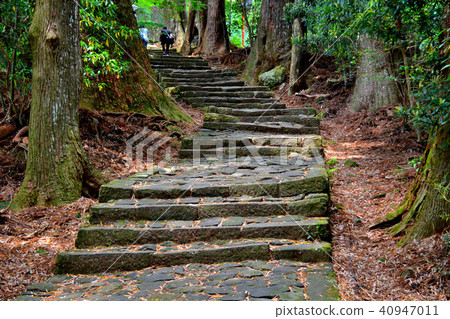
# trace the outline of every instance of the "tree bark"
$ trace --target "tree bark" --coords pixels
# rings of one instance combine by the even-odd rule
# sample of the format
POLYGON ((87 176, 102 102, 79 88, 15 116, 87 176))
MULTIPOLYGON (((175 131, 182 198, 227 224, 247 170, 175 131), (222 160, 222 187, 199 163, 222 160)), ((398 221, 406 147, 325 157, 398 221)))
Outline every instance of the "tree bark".
POLYGON ((36 0, 35 14, 30 30, 30 40, 33 58, 32 101, 29 130, 29 147, 25 177, 20 189, 13 201, 13 208, 18 209, 36 205, 41 206, 57 205, 73 201, 81 197, 83 190, 98 190, 99 185, 107 181, 90 164, 82 146, 80 138, 78 120, 78 111, 81 82, 81 60, 78 5, 72 0, 36 0))
POLYGON ((225 6, 225 0, 209 0, 208 3, 208 12, 206 26, 202 39, 200 47, 202 52, 207 55, 221 55, 226 53, 229 51, 230 45, 226 23, 225 6))
MULTIPOLYGON (((132 111, 154 115, 161 115, 171 120, 186 121, 190 118, 176 106, 165 94, 157 82, 153 71, 151 67, 149 57, 140 37, 136 36, 120 44, 127 53, 124 58, 130 62, 130 68, 122 77, 118 79, 114 76, 101 77, 99 81, 103 83, 107 83, 107 88, 102 90, 83 87, 81 106, 92 109, 99 109, 105 111, 132 111)), ((131 0, 113 0, 118 7, 117 14, 117 19, 119 24, 137 31, 137 22, 132 9, 131 0)))
POLYGON ((394 80, 388 77, 393 75, 388 59, 388 55, 383 48, 383 44, 379 40, 370 38, 364 35, 360 39, 360 47, 362 52, 356 78, 355 86, 352 98, 351 108, 354 112, 358 112, 364 109, 374 109, 391 104, 397 103, 400 101, 398 89, 394 80))
POLYGON ((205 33, 206 28, 207 24, 208 8, 208 0, 201 0, 201 2, 203 5, 202 9, 200 10, 199 10, 198 14, 200 21, 199 25, 200 23, 199 41, 200 45, 202 44, 205 33))
POLYGON ((261 6, 261 11, 258 23, 257 37, 252 45, 250 54, 247 60, 245 68, 242 75, 244 79, 252 85, 257 84, 259 75, 271 69, 277 65, 283 65, 288 69, 291 51, 291 26, 284 21, 284 7, 291 0, 263 0, 261 6))
MULTIPOLYGON (((176 36, 174 46, 177 48, 181 48, 183 44, 185 37, 187 22, 186 10, 180 10, 178 13, 178 19, 176 19, 176 36)), ((178 4, 181 6, 184 6, 184 0, 178 0, 178 4)))
POLYGON ((196 11, 194 7, 194 2, 195 1, 191 0, 190 3, 188 18, 188 22, 187 27, 185 31, 185 37, 184 37, 182 46, 180 50, 182 54, 190 54, 191 50, 191 41, 193 40, 195 23, 196 11))
MULTIPOLYGON (((293 44, 292 46, 290 67, 289 84, 289 94, 291 95, 303 89, 307 89, 308 87, 307 79, 311 72, 307 72, 309 65, 309 54, 301 46, 293 44)), ((302 21, 301 23, 301 18, 296 18, 293 23, 292 28, 292 38, 295 39, 300 38, 305 40, 307 32, 306 26, 302 21)))
POLYGON ((395 225, 390 228, 390 232, 395 236, 401 235, 405 234, 400 243, 401 245, 415 239, 420 239, 428 237, 444 229, 448 224, 447 218, 450 213, 450 192, 441 186, 448 186, 448 175, 450 171, 450 147, 447 146, 450 139, 450 125, 441 128, 434 139, 428 145, 423 159, 422 167, 402 205, 396 210, 376 222, 374 228, 395 225))

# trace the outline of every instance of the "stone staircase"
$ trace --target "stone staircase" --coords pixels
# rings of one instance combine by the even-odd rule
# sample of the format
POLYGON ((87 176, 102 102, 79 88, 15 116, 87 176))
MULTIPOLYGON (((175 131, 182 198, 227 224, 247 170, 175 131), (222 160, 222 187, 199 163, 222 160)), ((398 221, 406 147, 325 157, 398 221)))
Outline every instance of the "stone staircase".
MULTIPOLYGON (((179 164, 162 167, 156 166, 125 179, 113 181, 100 189, 99 205, 91 208, 89 225, 79 230, 75 250, 58 255, 55 274, 97 274, 105 272, 134 271, 155 266, 169 267, 178 265, 232 263, 248 261, 282 262, 300 265, 311 263, 331 268, 330 224, 327 216, 328 200, 328 179, 322 156, 322 146, 319 134, 319 122, 312 108, 288 109, 265 87, 248 86, 229 70, 213 70, 204 59, 173 55, 161 57, 160 52, 152 52, 151 62, 161 84, 179 98, 196 107, 206 111, 203 128, 195 136, 183 138, 179 164)), ((321 300, 329 299, 326 291, 337 290, 332 271, 319 287, 325 293, 321 300)))

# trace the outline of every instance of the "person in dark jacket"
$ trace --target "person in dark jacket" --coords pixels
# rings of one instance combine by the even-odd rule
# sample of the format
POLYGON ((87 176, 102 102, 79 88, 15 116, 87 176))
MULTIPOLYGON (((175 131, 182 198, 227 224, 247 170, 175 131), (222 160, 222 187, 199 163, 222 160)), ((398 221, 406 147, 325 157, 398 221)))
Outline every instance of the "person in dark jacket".
POLYGON ((162 30, 161 29, 160 40, 162 46, 163 54, 164 55, 169 55, 169 51, 170 45, 174 43, 174 39, 170 31, 164 26, 162 30))

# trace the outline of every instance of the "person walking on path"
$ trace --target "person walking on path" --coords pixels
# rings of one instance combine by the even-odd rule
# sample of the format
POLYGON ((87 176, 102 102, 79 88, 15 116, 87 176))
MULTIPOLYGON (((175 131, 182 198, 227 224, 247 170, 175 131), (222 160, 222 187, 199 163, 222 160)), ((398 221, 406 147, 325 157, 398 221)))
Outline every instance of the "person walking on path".
POLYGON ((163 57, 164 55, 168 56, 169 55, 169 51, 170 45, 174 43, 174 39, 170 31, 164 26, 162 30, 161 29, 160 40, 162 47, 163 53, 163 57))

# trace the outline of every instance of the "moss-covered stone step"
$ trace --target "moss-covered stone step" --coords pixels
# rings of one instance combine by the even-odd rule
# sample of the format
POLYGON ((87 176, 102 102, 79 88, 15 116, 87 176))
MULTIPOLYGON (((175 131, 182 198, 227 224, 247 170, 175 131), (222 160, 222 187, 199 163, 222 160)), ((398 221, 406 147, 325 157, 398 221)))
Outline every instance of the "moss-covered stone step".
POLYGON ((186 102, 192 105, 203 104, 215 105, 217 103, 230 103, 234 104, 249 103, 257 103, 261 104, 278 103, 278 101, 270 97, 268 98, 258 98, 252 97, 248 98, 244 97, 220 97, 209 96, 205 97, 197 97, 183 98, 186 102))
POLYGON ((172 57, 169 56, 168 58, 164 57, 154 57, 150 58, 150 60, 151 64, 160 65, 165 65, 169 67, 176 65, 182 64, 187 65, 201 65, 208 66, 208 62, 202 59, 194 59, 179 57, 176 56, 172 57))
POLYGON ((210 106, 203 109, 209 113, 223 114, 235 116, 242 116, 246 117, 253 116, 267 116, 296 115, 315 116, 317 111, 313 108, 305 108, 285 109, 287 108, 281 109, 241 109, 221 107, 210 106))
POLYGON ((185 63, 166 63, 164 64, 153 64, 151 65, 153 69, 166 69, 169 67, 174 69, 193 70, 210 70, 211 68, 207 65, 183 64, 185 63))
MULTIPOLYGON (((224 75, 219 75, 212 77, 191 76, 193 77, 170 76, 168 77, 164 75, 160 75, 160 82, 165 83, 170 83, 174 82, 179 83, 193 83, 191 84, 200 83, 221 83, 225 81, 241 81, 235 77, 236 76, 224 75)), ((241 82, 236 82, 241 84, 243 83, 241 82)))
POLYGON ((281 216, 287 214, 303 218, 327 216, 328 196, 325 194, 311 194, 306 196, 302 195, 284 198, 258 197, 245 196, 239 197, 217 198, 182 198, 175 200, 154 199, 132 200, 122 200, 99 204, 90 208, 90 224, 97 224, 101 223, 106 224, 122 220, 135 221, 155 221, 161 219, 167 219, 193 221, 208 218, 248 217, 259 216, 281 216))
POLYGON ((301 240, 329 240, 330 232, 328 218, 312 218, 305 220, 287 216, 283 218, 243 218, 235 217, 227 219, 221 218, 206 219, 194 222, 184 221, 162 221, 146 224, 144 228, 137 227, 145 225, 128 224, 124 227, 117 226, 105 227, 94 226, 80 228, 76 241, 76 248, 85 248, 101 246, 119 246, 153 244, 169 241, 184 244, 199 241, 208 241, 217 240, 269 238, 301 240), (258 220, 262 222, 251 223, 258 220), (230 226, 226 224, 236 224, 230 226))
POLYGON ((241 80, 224 80, 216 82, 212 82, 207 80, 208 79, 201 80, 203 79, 194 80, 196 79, 191 79, 188 81, 179 81, 175 79, 170 79, 172 80, 163 81, 162 84, 167 87, 177 87, 181 85, 191 84, 201 86, 218 87, 222 87, 231 86, 229 87, 244 86, 245 82, 241 80))
POLYGON ((255 123, 282 122, 299 124, 308 127, 320 127, 320 120, 314 117, 299 115, 282 115, 268 116, 264 115, 258 116, 237 116, 229 115, 214 113, 206 113, 204 117, 204 122, 232 122, 255 123))
POLYGON ((218 76, 232 76, 236 77, 235 73, 231 71, 227 70, 185 70, 173 69, 167 68, 169 69, 159 69, 154 72, 159 75, 167 77, 178 77, 187 78, 185 77, 193 78, 197 77, 206 78, 210 78, 218 76))
POLYGON ((204 122, 203 128, 215 130, 239 130, 244 131, 265 132, 269 133, 290 134, 295 134, 299 135, 306 134, 320 134, 320 130, 319 127, 308 127, 298 124, 293 124, 285 122, 278 122, 256 123, 232 122, 204 122))
POLYGON ((318 135, 305 135, 299 136, 257 133, 239 132, 226 133, 224 132, 214 132, 207 130, 200 130, 196 135, 189 137, 182 138, 182 149, 213 149, 225 147, 238 147, 265 146, 301 148, 309 149, 311 148, 322 149, 322 138, 318 135))
POLYGON ((264 103, 239 103, 221 102, 217 102, 213 104, 204 102, 206 103, 195 103, 194 107, 204 110, 210 109, 208 108, 212 107, 223 108, 246 109, 260 109, 258 110, 267 109, 274 109, 272 110, 281 109, 286 109, 286 105, 282 103, 278 102, 264 103))
POLYGON ((150 57, 150 62, 155 64, 159 64, 174 63, 174 62, 179 63, 202 63, 208 66, 208 62, 201 58, 187 57, 180 55, 170 55, 168 56, 154 56, 150 57))
POLYGON ((177 246, 173 242, 159 245, 144 245, 125 248, 86 250, 77 250, 59 254, 56 261, 55 274, 83 274, 122 271, 137 270, 153 266, 170 266, 196 263, 207 264, 226 262, 237 262, 245 260, 271 260, 273 256, 284 256, 288 259, 307 262, 329 262, 331 249, 330 244, 322 242, 316 243, 274 239, 260 239, 258 240, 231 240, 225 241, 221 240, 211 243, 199 242, 177 246))
POLYGON ((219 97, 242 98, 274 98, 275 94, 269 91, 240 91, 234 92, 214 91, 186 91, 181 93, 181 97, 219 97))
POLYGON ((185 85, 180 85, 175 88, 178 92, 201 91, 205 91, 210 92, 208 91, 217 92, 219 91, 226 92, 259 91, 263 92, 265 91, 269 91, 268 87, 262 86, 249 86, 245 85, 239 86, 229 86, 219 87, 211 86, 205 85, 207 86, 185 85))
MULTIPOLYGON (((101 187, 99 198, 100 202, 106 202, 110 200, 129 199, 133 196, 138 199, 147 198, 161 198, 202 197, 259 196, 286 197, 306 194, 326 192, 328 187, 328 176, 325 168, 320 166, 308 167, 308 160, 301 157, 286 159, 269 159, 275 161, 285 161, 285 165, 271 167, 256 163, 246 167, 233 167, 234 164, 226 162, 220 165, 206 167, 202 166, 176 166, 172 169, 179 169, 179 171, 170 171, 166 173, 151 174, 145 173, 135 175, 127 179, 113 181, 101 187)), ((236 165, 241 165, 237 160, 236 165)), ((258 159, 263 162, 264 158, 258 159)), ((314 162, 315 158, 310 160, 314 162)))

